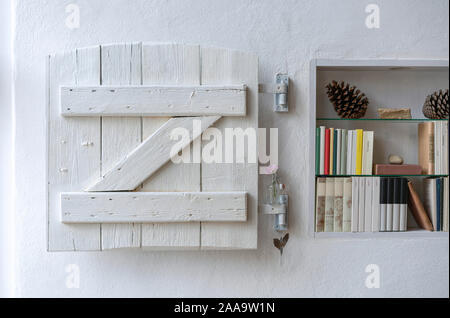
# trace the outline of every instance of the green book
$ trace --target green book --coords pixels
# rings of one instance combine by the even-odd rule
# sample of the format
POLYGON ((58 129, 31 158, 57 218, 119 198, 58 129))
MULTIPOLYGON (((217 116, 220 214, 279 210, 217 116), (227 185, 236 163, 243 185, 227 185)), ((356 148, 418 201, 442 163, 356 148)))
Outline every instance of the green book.
POLYGON ((316 167, 316 175, 319 175, 320 173, 320 129, 318 126, 316 129, 316 161, 315 159, 316 167))
POLYGON ((337 150, 338 152, 337 145, 337 134, 338 132, 336 128, 334 131, 333 149, 334 147, 333 158, 333 175, 337 175, 337 150))

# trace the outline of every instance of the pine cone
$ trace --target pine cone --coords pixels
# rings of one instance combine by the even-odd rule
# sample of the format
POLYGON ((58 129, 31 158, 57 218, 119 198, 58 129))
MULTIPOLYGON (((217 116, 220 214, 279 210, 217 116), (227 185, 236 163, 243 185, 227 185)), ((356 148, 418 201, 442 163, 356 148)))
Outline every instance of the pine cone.
POLYGON ((355 119, 362 118, 366 113, 369 102, 368 98, 359 90, 355 86, 351 86, 343 81, 339 82, 334 81, 326 86, 328 96, 333 105, 335 110, 339 117, 349 119, 355 119))
POLYGON ((423 107, 423 113, 427 118, 432 119, 449 119, 449 106, 448 99, 449 89, 437 91, 427 97, 423 107))

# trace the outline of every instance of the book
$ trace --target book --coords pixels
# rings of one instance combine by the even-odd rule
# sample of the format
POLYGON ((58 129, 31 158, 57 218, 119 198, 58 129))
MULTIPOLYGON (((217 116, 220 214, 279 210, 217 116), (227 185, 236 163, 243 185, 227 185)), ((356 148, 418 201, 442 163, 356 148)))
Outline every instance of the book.
POLYGON ((324 175, 329 175, 330 173, 329 169, 330 163, 330 147, 331 135, 330 129, 326 129, 325 134, 325 147, 324 166, 324 175))
POLYGON ((380 181, 380 232, 385 232, 387 229, 387 209, 388 201, 387 197, 388 183, 388 179, 386 178, 381 178, 380 181))
POLYGON ((358 192, 359 190, 359 206, 358 211, 359 215, 358 218, 359 222, 358 229, 359 232, 364 232, 365 230, 365 179, 367 178, 360 178, 360 181, 358 185, 359 187, 358 192))
POLYGON ((353 132, 353 139, 352 144, 353 142, 352 149, 352 174, 355 175, 356 175, 356 170, 357 152, 357 132, 355 129, 353 132))
POLYGON ((336 175, 341 175, 341 153, 342 147, 341 143, 342 135, 342 130, 340 129, 336 129, 336 150, 335 154, 336 152, 335 158, 336 156, 336 175))
POLYGON ((347 175, 347 168, 346 170, 347 164, 347 140, 348 132, 346 129, 342 129, 341 134, 342 134, 341 141, 341 159, 340 174, 345 175, 347 175))
POLYGON ((437 178, 436 180, 435 178, 436 184, 436 215, 437 213, 436 220, 436 225, 437 231, 441 231, 442 230, 441 219, 442 212, 441 205, 441 178, 437 178))
POLYGON ((320 175, 324 175, 325 173, 324 169, 325 145, 325 130, 326 130, 324 126, 320 126, 320 159, 319 164, 320 168, 319 169, 319 173, 320 175))
POLYGON ((359 178, 355 177, 352 177, 352 212, 351 227, 351 231, 354 232, 358 232, 359 224, 359 178))
POLYGON ((393 218, 394 198, 394 193, 395 179, 393 178, 388 178, 387 187, 387 202, 386 223, 386 231, 389 232, 393 231, 393 218))
POLYGON ((415 190, 412 182, 408 180, 408 188, 409 192, 408 201, 408 206, 416 222, 419 227, 428 231, 433 231, 433 226, 425 208, 419 196, 415 190))
POLYGON ((335 174, 333 173, 334 161, 334 142, 335 130, 334 128, 330 128, 330 161, 329 174, 331 175, 335 174))
POLYGON ((325 213, 326 183, 326 179, 324 178, 317 178, 316 205, 316 232, 324 232, 325 213))
POLYGON ((437 215, 436 210, 437 212, 436 193, 436 183, 435 179, 431 178, 427 178, 423 181, 424 183, 424 206, 428 216, 430 219, 433 226, 433 231, 437 231, 437 215))
POLYGON ((372 199, 373 191, 373 186, 372 179, 374 178, 368 177, 366 178, 365 179, 365 196, 364 198, 365 202, 364 215, 365 219, 364 224, 364 232, 371 232, 372 230, 372 213, 373 203, 372 199))
POLYGON ((403 231, 401 232, 407 231, 407 209, 408 187, 407 182, 408 182, 406 178, 401 178, 400 199, 400 220, 399 231, 403 231))
POLYGON ((352 178, 345 178, 344 181, 344 186, 343 207, 343 232, 351 232, 352 230, 352 178))
POLYGON ((449 136, 448 127, 449 123, 450 122, 446 121, 442 123, 442 147, 443 151, 442 152, 442 174, 448 175, 449 173, 449 146, 448 142, 449 136))
POLYGON ((342 232, 343 230, 343 195, 344 189, 343 178, 335 178, 334 183, 335 181, 335 186, 334 207, 334 232, 342 232))
POLYGON ((419 164, 422 168, 422 174, 429 175, 434 174, 434 139, 434 122, 426 122, 422 123, 419 123, 418 128, 418 136, 419 144, 418 148, 419 154, 419 164))
POLYGON ((400 204, 401 196, 400 198, 401 184, 401 179, 399 178, 394 178, 393 200, 393 209, 392 220, 393 218, 392 225, 392 231, 396 232, 400 231, 400 204))
POLYGON ((356 129, 357 135, 356 154, 356 170, 355 174, 357 175, 361 175, 362 173, 362 163, 363 143, 363 130, 359 129, 357 131, 356 129))
POLYGON ((449 232, 449 185, 449 179, 450 178, 446 177, 444 179, 443 185, 444 183, 443 192, 444 205, 443 218, 443 229, 445 232, 449 232))
POLYGON ((320 173, 320 127, 317 127, 316 130, 316 150, 315 159, 316 159, 315 163, 316 175, 319 175, 320 173))
POLYGON ((325 216, 324 231, 327 232, 334 232, 334 195, 335 189, 334 182, 334 178, 326 178, 325 186, 326 186, 325 208, 325 216))
POLYGON ((352 155, 353 149, 352 151, 353 139, 353 130, 348 130, 347 141, 347 161, 346 174, 351 175, 353 174, 352 166, 353 168, 352 159, 352 155))
POLYGON ((373 163, 373 156, 374 136, 374 132, 372 131, 364 131, 363 134, 363 145, 362 166, 362 174, 365 175, 372 175, 373 163))
POLYGON ((337 146, 337 129, 334 129, 333 146, 333 157, 332 161, 333 163, 332 167, 333 175, 337 175, 337 155, 338 151, 337 146))
POLYGON ((434 151, 434 155, 435 169, 434 173, 437 174, 441 174, 441 133, 442 135, 441 126, 441 122, 437 121, 438 122, 434 122, 434 146, 435 144, 434 151))
POLYGON ((376 177, 372 179, 373 185, 372 204, 373 202, 372 211, 372 232, 379 232, 380 230, 380 177, 376 177))
POLYGON ((375 167, 375 175, 421 175, 422 173, 422 168, 420 165, 408 164, 394 165, 396 164, 376 164, 375 167))

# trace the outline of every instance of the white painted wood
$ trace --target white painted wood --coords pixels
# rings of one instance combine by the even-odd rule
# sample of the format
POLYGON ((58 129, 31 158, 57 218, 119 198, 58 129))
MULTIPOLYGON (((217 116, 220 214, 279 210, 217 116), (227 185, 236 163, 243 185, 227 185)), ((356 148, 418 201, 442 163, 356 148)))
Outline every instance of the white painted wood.
MULTIPOLYGON (((142 142, 142 135, 141 118, 131 117, 102 117, 102 175, 109 170, 142 142)), ((121 44, 103 45, 101 48, 101 55, 102 85, 137 85, 141 84, 141 43, 131 43, 129 44, 121 44)), ((101 231, 102 249, 133 248, 140 247, 141 229, 141 224, 133 223, 127 224, 101 224, 101 231)), ((91 105, 90 100, 84 100, 85 105, 91 105)))
POLYGON ((93 192, 106 191, 130 191, 134 190, 144 181, 171 159, 171 150, 176 155, 198 137, 205 130, 220 118, 220 116, 209 116, 205 117, 192 117, 172 118, 134 150, 116 164, 102 178, 87 190, 93 192), (174 129, 186 129, 189 133, 189 139, 178 141, 170 137, 174 129), (201 122, 201 130, 195 131, 193 127, 195 119, 201 122))
MULTIPOLYGON (((202 223, 201 232, 201 249, 257 249, 258 170, 257 164, 248 164, 248 152, 246 151, 244 164, 239 163, 229 164, 208 164, 202 163, 202 191, 214 192, 219 191, 247 191, 248 199, 247 222, 238 224, 224 223, 202 223)), ((239 127, 245 130, 249 127, 257 129, 258 125, 258 58, 252 54, 223 49, 207 48, 202 48, 201 54, 202 58, 202 85, 213 85, 246 84, 248 89, 247 94, 247 116, 240 118, 223 117, 215 126, 223 132, 225 128, 239 127)))
POLYGON ((49 105, 48 114, 49 118, 48 137, 48 251, 87 251, 100 250, 100 224, 61 224, 60 219, 60 205, 59 200, 60 192, 69 191, 78 191, 86 186, 91 182, 91 178, 100 176, 100 118, 64 118, 60 116, 59 97, 59 86, 64 85, 100 85, 100 47, 93 47, 50 56, 49 61, 49 105))
MULTIPOLYGON (((142 76, 144 85, 200 85, 200 51, 199 46, 170 44, 162 45, 143 44, 142 61, 143 72, 142 76)), ((193 223, 142 224, 142 248, 152 250, 198 250, 200 245, 200 222, 193 223)), ((169 161, 165 166, 160 169, 144 183, 142 191, 200 191, 200 163, 184 163, 176 165, 169 161)), ((143 117, 143 134, 144 138, 150 135, 166 122, 169 118, 157 118, 143 117)))
POLYGON ((63 223, 160 223, 183 222, 246 222, 246 192, 227 192, 219 193, 197 192, 136 192, 132 193, 118 192, 82 193, 61 193, 61 219, 63 223))
POLYGON ((63 116, 182 116, 205 116, 209 115, 232 116, 246 116, 246 85, 224 86, 118 86, 113 85, 106 87, 101 86, 91 87, 61 87, 61 112, 63 116))

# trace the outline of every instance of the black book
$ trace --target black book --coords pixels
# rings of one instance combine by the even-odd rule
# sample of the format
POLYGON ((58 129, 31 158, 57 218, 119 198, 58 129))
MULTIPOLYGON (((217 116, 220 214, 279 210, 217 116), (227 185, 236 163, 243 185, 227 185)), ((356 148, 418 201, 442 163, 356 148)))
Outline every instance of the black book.
POLYGON ((388 205, 387 198, 387 192, 388 178, 382 177, 380 181, 380 196, 379 201, 380 199, 380 232, 384 232, 386 231, 387 211, 387 203, 388 205))

